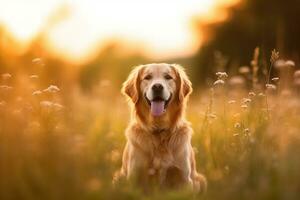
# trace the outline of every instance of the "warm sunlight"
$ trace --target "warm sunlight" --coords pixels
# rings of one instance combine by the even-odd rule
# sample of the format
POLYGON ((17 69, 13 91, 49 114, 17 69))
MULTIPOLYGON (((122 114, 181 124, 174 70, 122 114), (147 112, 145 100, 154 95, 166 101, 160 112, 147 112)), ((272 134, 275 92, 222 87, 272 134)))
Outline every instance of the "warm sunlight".
POLYGON ((191 0, 183 1, 179 0, 173 1, 148 1, 132 0, 124 2, 115 0, 107 1, 87 0, 83 1, 77 0, 43 0, 45 1, 31 0, 24 1, 16 0, 6 1, 0 0, 0 19, 17 38, 23 42, 29 41, 38 34, 41 29, 47 28, 48 45, 55 53, 61 55, 62 51, 66 57, 86 58, 91 55, 96 48, 101 48, 105 42, 111 39, 117 39, 128 42, 135 45, 134 49, 138 49, 143 48, 143 52, 147 55, 156 58, 164 58, 172 56, 185 56, 193 54, 200 43, 193 35, 191 24, 191 17, 196 15, 201 17, 210 16, 217 7, 228 5, 228 2, 236 2, 236 0, 191 0), (60 16, 60 20, 51 24, 52 17, 57 15, 57 13, 66 15, 60 16), (61 7, 67 8, 68 12, 67 14, 60 12, 61 7))

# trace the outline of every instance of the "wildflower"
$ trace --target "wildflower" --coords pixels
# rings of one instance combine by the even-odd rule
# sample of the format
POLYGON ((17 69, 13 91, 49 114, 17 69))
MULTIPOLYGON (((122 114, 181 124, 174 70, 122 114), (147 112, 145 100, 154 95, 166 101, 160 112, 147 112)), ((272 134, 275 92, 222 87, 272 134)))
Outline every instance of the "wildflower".
POLYGON ((57 103, 54 103, 50 101, 41 101, 40 104, 40 106, 46 109, 53 109, 57 111, 61 110, 62 108, 63 110, 63 106, 57 103))
POLYGON ((224 81, 219 79, 219 80, 216 81, 212 84, 215 86, 220 85, 224 85, 226 83, 224 81))
POLYGON ((239 69, 239 73, 243 74, 247 74, 250 73, 250 68, 247 66, 241 66, 239 69))
POLYGON ((275 77, 271 79, 273 82, 278 82, 279 80, 279 78, 277 77, 275 77))
POLYGON ((29 78, 32 79, 38 79, 38 75, 30 75, 29 78))
POLYGON ((53 102, 47 101, 41 101, 40 104, 41 107, 47 108, 51 108, 53 104, 53 102))
POLYGON ((211 113, 207 115, 208 117, 208 118, 212 119, 216 119, 218 117, 214 114, 211 113))
POLYGON ((237 102, 234 100, 230 100, 229 99, 228 104, 233 104, 237 102))
POLYGON ((249 105, 243 104, 242 103, 241 108, 245 109, 249 107, 247 106, 249 105))
POLYGON ((11 74, 7 73, 5 73, 1 75, 4 80, 10 79, 12 77, 11 74))
POLYGON ((253 97, 257 95, 253 92, 249 92, 248 95, 249 97, 253 97))
POLYGON ((237 129, 241 127, 241 124, 239 123, 235 123, 234 125, 234 129, 235 128, 237 129))
POLYGON ((32 60, 32 63, 37 65, 44 66, 45 65, 42 59, 40 58, 36 58, 32 60))
POLYGON ((285 63, 285 65, 291 67, 295 67, 295 62, 291 60, 287 60, 285 63))
POLYGON ((266 88, 272 90, 276 90, 276 86, 273 84, 266 84, 266 88))
POLYGON ((259 93, 258 96, 261 97, 265 97, 266 95, 262 93, 259 93))
POLYGON ((35 90, 32 94, 33 96, 37 96, 42 94, 42 91, 38 90, 36 92, 35 90))
POLYGON ((243 131, 243 132, 245 136, 249 136, 250 134, 250 129, 249 128, 245 128, 243 131))
POLYGON ((228 76, 226 72, 217 72, 216 74, 218 77, 218 79, 225 80, 228 76))
POLYGON ((5 85, 0 85, 0 89, 5 91, 13 89, 13 87, 5 85))
POLYGON ((247 98, 243 98, 242 100, 242 104, 247 104, 251 102, 251 99, 247 98))
POLYGON ((55 93, 60 91, 60 90, 57 86, 53 85, 50 85, 49 87, 43 90, 44 92, 55 93))

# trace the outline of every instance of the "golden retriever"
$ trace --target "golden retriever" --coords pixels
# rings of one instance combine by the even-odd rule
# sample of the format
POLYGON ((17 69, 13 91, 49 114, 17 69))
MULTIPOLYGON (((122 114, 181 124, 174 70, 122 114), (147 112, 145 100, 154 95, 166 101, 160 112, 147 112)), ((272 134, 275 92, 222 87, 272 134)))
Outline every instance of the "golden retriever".
POLYGON ((177 188, 180 186, 186 185, 196 191, 202 192, 206 190, 206 178, 196 171, 195 155, 191 143, 192 129, 189 122, 184 117, 184 113, 188 97, 192 91, 192 85, 182 67, 176 64, 158 63, 160 64, 149 64, 136 67, 130 74, 128 78, 123 84, 122 93, 127 96, 132 107, 132 113, 130 123, 126 131, 127 143, 123 153, 122 167, 117 176, 124 176, 128 179, 135 177, 139 184, 146 185, 154 181, 162 187, 168 187, 177 188))

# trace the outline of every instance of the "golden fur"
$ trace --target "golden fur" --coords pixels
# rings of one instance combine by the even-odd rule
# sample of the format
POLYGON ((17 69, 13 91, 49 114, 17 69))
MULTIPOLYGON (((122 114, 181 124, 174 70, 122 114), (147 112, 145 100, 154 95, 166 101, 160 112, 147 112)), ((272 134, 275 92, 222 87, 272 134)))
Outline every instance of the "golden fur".
POLYGON ((189 123, 185 120, 184 113, 187 101, 189 96, 192 91, 192 85, 182 67, 178 65, 160 63, 162 64, 151 64, 138 66, 131 72, 128 78, 123 85, 122 92, 129 98, 132 109, 132 113, 130 122, 126 130, 127 143, 123 153, 122 166, 119 175, 124 176, 128 179, 135 177, 139 183, 147 187, 150 182, 158 183, 162 187, 171 187, 175 188, 183 185, 187 185, 191 187, 196 191, 202 192, 206 190, 206 181, 204 177, 196 171, 196 165, 194 152, 191 143, 192 129, 189 123), (175 84, 170 84, 170 90, 174 89, 174 93, 165 113, 161 116, 157 117, 153 117, 150 112, 149 108, 143 96, 142 78, 145 72, 155 68, 157 73, 162 73, 163 70, 167 70, 173 78, 175 84))

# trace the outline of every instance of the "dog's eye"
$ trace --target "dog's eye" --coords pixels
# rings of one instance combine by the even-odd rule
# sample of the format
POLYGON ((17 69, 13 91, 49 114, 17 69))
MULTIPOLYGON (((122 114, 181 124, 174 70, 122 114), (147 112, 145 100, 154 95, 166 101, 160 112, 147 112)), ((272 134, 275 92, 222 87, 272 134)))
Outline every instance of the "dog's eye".
POLYGON ((174 79, 173 78, 173 77, 167 74, 163 77, 168 80, 174 79))
POLYGON ((148 75, 144 77, 145 80, 149 80, 153 78, 152 77, 151 75, 148 75))

